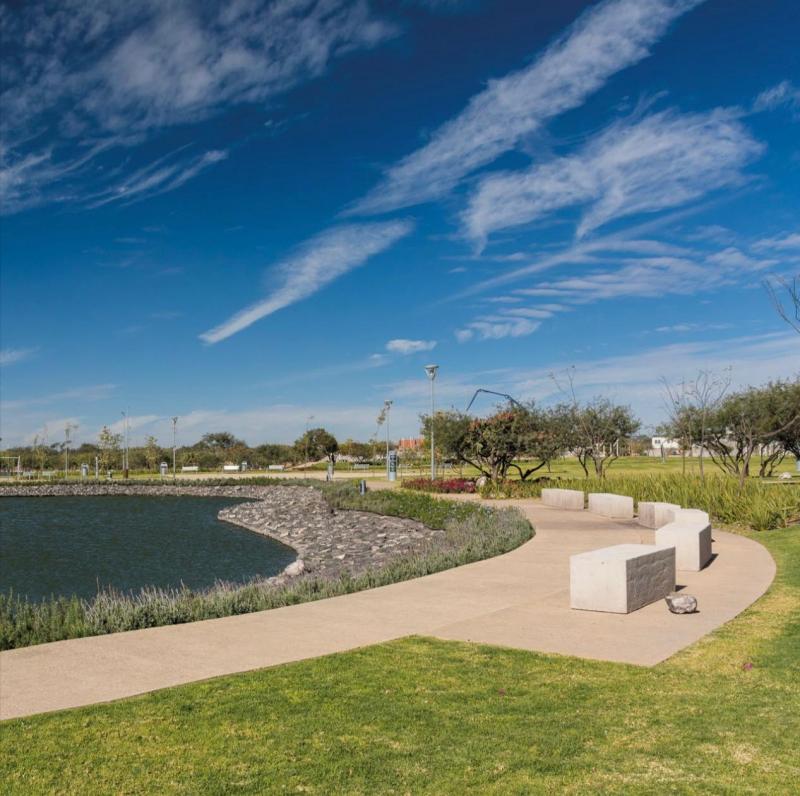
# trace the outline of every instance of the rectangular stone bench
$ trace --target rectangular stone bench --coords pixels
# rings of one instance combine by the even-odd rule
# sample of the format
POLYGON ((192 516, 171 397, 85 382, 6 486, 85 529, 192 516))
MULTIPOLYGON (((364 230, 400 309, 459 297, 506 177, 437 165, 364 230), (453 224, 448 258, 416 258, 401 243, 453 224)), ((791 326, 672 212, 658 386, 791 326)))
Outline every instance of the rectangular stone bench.
POLYGON ((629 613, 665 597, 674 591, 676 567, 675 548, 654 545, 622 544, 571 556, 570 561, 570 607, 574 609, 619 613, 629 613))
POLYGON ((674 512, 681 510, 680 505, 663 502, 646 502, 640 501, 638 505, 638 513, 637 522, 646 527, 656 529, 673 521, 674 517, 674 512))
POLYGON ((633 519, 634 514, 634 506, 632 497, 607 493, 590 493, 588 497, 588 511, 594 513, 611 518, 633 519))
POLYGON ((585 505, 585 497, 583 491, 566 489, 552 488, 544 488, 542 491, 542 501, 545 505, 560 509, 583 510, 585 505))
MULTIPOLYGON (((711 526, 701 518, 681 516, 684 512, 679 512, 676 520, 657 529, 655 533, 655 540, 657 545, 666 545, 674 547, 676 552, 676 569, 683 571, 699 571, 707 565, 712 555, 712 545, 711 526)), ((699 512, 700 516, 706 512, 699 512)))
POLYGON ((674 514, 672 521, 680 521, 685 523, 689 523, 706 525, 710 525, 710 518, 707 512, 697 509, 689 509, 679 508, 674 514))

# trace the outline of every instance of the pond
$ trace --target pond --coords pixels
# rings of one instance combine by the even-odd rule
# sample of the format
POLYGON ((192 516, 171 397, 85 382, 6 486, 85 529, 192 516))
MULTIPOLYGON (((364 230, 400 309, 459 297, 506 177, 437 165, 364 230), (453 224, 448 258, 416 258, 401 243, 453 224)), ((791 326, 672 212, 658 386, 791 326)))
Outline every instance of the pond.
POLYGON ((100 587, 129 592, 147 586, 204 588, 218 581, 243 582, 257 576, 274 576, 297 557, 293 550, 272 539, 217 519, 218 510, 243 501, 225 498, 106 496, 98 497, 29 497, 0 499, 0 592, 13 592, 37 601, 60 595, 94 596, 100 587))

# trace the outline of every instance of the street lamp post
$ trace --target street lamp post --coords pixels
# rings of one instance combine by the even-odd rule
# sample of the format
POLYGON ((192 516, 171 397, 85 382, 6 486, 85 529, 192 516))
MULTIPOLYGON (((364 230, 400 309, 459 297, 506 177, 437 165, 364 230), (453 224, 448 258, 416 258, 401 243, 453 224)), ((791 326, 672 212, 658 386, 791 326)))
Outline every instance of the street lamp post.
POLYGON ((430 381, 431 387, 431 407, 430 426, 431 448, 431 481, 435 480, 436 476, 435 451, 434 421, 435 417, 435 401, 434 384, 439 366, 431 364, 425 366, 425 371, 430 381))
POLYGON ((392 400, 384 400, 384 409, 382 415, 386 424, 386 464, 387 480, 391 480, 390 469, 390 443, 389 420, 389 412, 393 402, 392 400))
POLYGON ((70 423, 67 423, 65 427, 65 444, 64 448, 65 454, 65 479, 68 479, 69 471, 69 454, 70 434, 73 429, 77 427, 70 423))
POLYGON ((123 453, 122 460, 123 478, 127 480, 129 473, 129 437, 128 433, 129 421, 129 410, 120 412, 123 418, 123 453))
POLYGON ((314 416, 309 416, 306 421, 305 430, 305 458, 306 460, 304 469, 307 470, 309 457, 309 440, 308 435, 310 422, 314 420, 314 416))
POLYGON ((178 418, 176 415, 171 418, 172 422, 173 442, 172 459, 173 479, 176 480, 176 438, 178 418))

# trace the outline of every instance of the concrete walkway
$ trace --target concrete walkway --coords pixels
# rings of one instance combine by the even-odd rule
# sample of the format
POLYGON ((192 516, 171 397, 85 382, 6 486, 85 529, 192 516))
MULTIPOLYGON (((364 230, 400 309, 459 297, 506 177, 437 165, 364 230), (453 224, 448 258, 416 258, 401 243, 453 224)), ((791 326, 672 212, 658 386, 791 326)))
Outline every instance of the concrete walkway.
POLYGON ((653 532, 626 521, 613 521, 584 512, 556 511, 533 501, 507 501, 521 508, 537 529, 536 538, 509 554, 419 579, 345 596, 243 616, 53 643, 0 653, 0 718, 9 718, 112 700, 170 686, 333 653, 416 634, 643 665, 658 663, 740 613, 770 587, 776 564, 763 546, 742 536, 714 531, 715 560, 701 573, 679 573, 679 583, 699 600, 700 613, 682 616, 670 614, 662 600, 628 616, 569 610, 568 559, 574 553, 625 542, 653 543, 653 532))

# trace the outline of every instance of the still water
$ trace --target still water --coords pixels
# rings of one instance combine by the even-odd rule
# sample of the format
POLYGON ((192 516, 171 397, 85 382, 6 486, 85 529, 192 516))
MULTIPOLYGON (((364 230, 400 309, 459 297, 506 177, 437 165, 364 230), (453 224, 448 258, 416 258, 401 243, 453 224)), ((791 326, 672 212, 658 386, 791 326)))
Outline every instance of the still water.
POLYGON ((221 498, 107 496, 91 497, 0 498, 0 592, 12 591, 36 601, 59 595, 94 596, 99 587, 131 592, 145 586, 178 587, 182 584, 195 589, 210 586, 217 580, 242 582, 257 576, 267 577, 276 574, 297 557, 291 549, 271 539, 217 519, 218 510, 240 501, 221 498))

